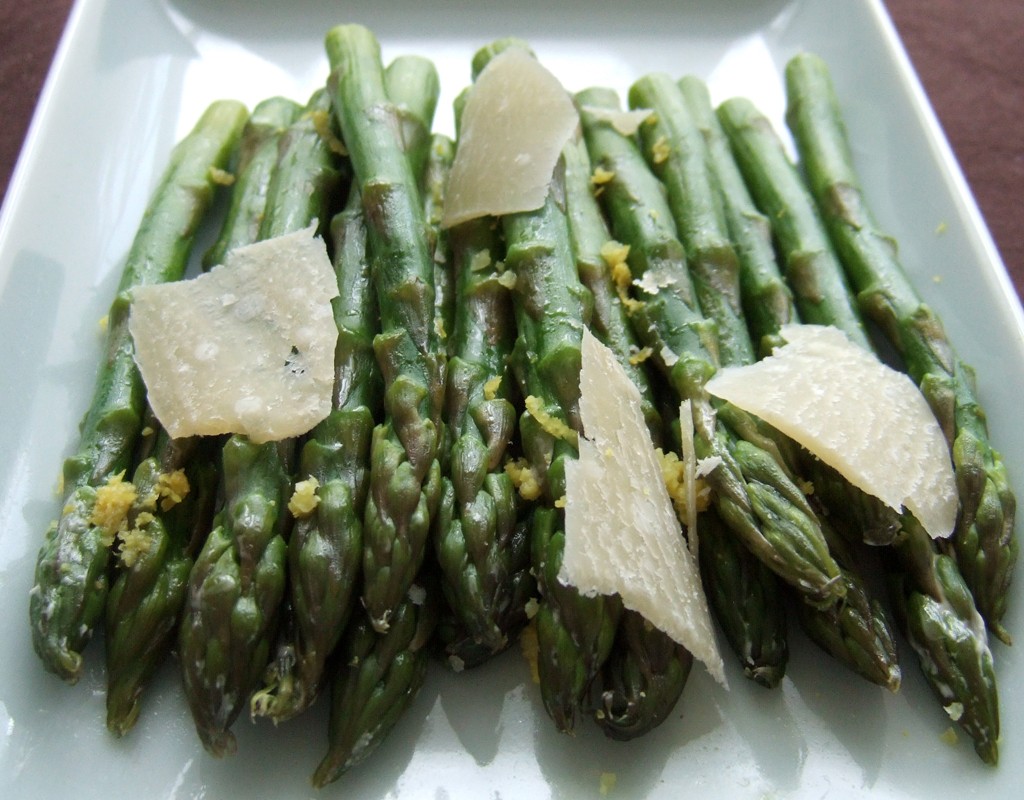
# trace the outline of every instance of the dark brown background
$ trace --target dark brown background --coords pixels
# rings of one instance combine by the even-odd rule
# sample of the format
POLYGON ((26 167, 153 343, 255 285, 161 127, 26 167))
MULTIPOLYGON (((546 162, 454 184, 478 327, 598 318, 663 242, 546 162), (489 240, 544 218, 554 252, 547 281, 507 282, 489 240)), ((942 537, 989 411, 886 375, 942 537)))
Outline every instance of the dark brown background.
MULTIPOLYGON (((1024 2, 1020 0, 888 0, 887 6, 967 178, 1020 296, 1024 297, 1024 215, 1021 202, 1024 183, 1024 2)), ((0 191, 4 195, 51 59, 71 6, 71 0, 0 0, 0 191)))

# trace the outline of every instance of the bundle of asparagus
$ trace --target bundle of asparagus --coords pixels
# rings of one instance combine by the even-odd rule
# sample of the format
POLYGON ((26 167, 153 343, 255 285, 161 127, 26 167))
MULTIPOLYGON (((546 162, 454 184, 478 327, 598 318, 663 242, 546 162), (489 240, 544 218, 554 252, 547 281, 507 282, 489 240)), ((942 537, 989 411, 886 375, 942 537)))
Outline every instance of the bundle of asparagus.
MULTIPOLYGON (((65 463, 65 508, 41 547, 29 609, 34 644, 47 669, 74 683, 92 627, 105 614, 109 728, 123 736, 137 719, 143 686, 176 641, 184 688, 201 741, 217 757, 235 750, 230 726, 244 707, 279 722, 302 713, 330 688, 329 742, 313 783, 324 786, 366 758, 392 729, 424 681, 432 652, 460 671, 498 655, 525 629, 536 638, 540 696, 556 727, 569 733, 591 716, 611 738, 632 739, 660 725, 682 697, 693 660, 692 653, 612 595, 587 596, 561 580, 567 464, 577 458, 583 327, 610 349, 640 393, 641 411, 655 443, 682 454, 679 403, 690 402, 695 454, 707 463, 708 507, 681 509, 716 618, 747 676, 770 688, 783 680, 788 654, 786 612, 790 603, 811 639, 867 679, 896 692, 902 678, 888 612, 872 591, 871 564, 884 563, 895 615, 940 700, 989 764, 998 761, 999 716, 993 661, 985 627, 1009 644, 1002 622, 1015 557, 1014 500, 1001 458, 991 446, 969 369, 956 357, 935 314, 922 303, 865 205, 825 65, 816 56, 800 55, 787 68, 790 121, 802 161, 793 165, 769 124, 749 101, 732 98, 715 109, 701 80, 646 74, 629 89, 634 126, 623 125, 619 98, 608 89, 588 89, 572 97, 581 132, 558 145, 557 164, 534 208, 488 213, 443 228, 449 170, 467 136, 449 139, 432 131, 440 86, 432 63, 411 55, 385 66, 370 30, 343 24, 325 37, 331 75, 303 107, 282 97, 265 100, 249 114, 237 102, 216 102, 179 146, 146 212, 111 310, 107 357, 82 428, 80 452, 65 463), (231 184, 220 236, 202 260, 207 269, 242 245, 316 225, 327 237, 338 286, 333 400, 328 415, 302 438, 258 443, 246 436, 172 438, 150 414, 127 323, 133 286, 183 279, 192 244, 218 182, 231 184), (798 321, 836 327, 870 351, 869 322, 887 335, 945 430, 961 496, 952 540, 934 542, 911 512, 892 510, 756 417, 711 395, 705 385, 722 368, 750 365, 783 344, 783 327, 798 321)), ((474 80, 522 41, 503 38, 480 49, 471 62, 474 80)))

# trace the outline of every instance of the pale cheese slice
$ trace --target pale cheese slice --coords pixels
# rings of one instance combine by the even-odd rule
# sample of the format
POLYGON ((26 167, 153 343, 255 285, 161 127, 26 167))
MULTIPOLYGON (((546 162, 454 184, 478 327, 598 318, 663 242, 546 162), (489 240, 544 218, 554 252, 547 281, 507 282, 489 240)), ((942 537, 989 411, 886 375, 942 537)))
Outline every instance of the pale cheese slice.
POLYGON ((337 282, 324 245, 311 228, 237 249, 228 254, 224 264, 194 279, 133 289, 129 327, 134 340, 136 357, 154 414, 172 437, 241 432, 257 443, 303 435, 330 412, 333 391, 334 359, 337 330, 330 302, 338 293, 337 282))
POLYGON ((696 559, 684 540, 642 412, 640 394, 611 351, 586 330, 583 337, 580 409, 585 435, 579 442, 579 460, 566 465, 567 501, 565 512, 565 545, 560 579, 586 595, 619 593, 625 606, 636 611, 703 662, 714 678, 725 686, 724 671, 696 559))
POLYGON ((556 78, 523 48, 511 47, 494 57, 483 70, 468 93, 461 121, 458 146, 449 179, 442 225, 446 228, 467 220, 488 215, 496 216, 539 209, 544 203, 561 150, 578 126, 578 115, 570 97, 556 78))
POLYGON ((959 502, 948 445, 923 395, 908 376, 891 368, 848 339, 840 330, 829 326, 790 325, 780 331, 787 343, 761 362, 747 366, 722 369, 707 385, 708 392, 760 417, 834 468, 853 484, 898 511, 909 510, 934 538, 947 537, 954 528, 959 502))

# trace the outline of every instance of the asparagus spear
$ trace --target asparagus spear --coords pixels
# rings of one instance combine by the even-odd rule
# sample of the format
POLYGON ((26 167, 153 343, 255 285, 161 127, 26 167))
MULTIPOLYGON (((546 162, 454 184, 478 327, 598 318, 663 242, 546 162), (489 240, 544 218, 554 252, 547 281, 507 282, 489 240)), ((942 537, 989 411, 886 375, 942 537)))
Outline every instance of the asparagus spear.
POLYGON ((395 106, 401 128, 401 137, 414 179, 419 182, 424 174, 432 144, 431 124, 435 113, 440 91, 439 77, 432 62, 422 57, 413 55, 403 55, 394 59, 387 67, 384 74, 384 84, 387 97, 395 106))
POLYGON ((1008 590, 1020 548, 1014 533, 1015 499, 1000 455, 991 447, 984 412, 975 392, 973 371, 957 356, 935 312, 925 304, 905 274, 894 243, 876 223, 859 184, 837 100, 826 65, 815 55, 805 54, 792 59, 786 71, 789 106, 787 117, 798 146, 809 184, 866 315, 873 319, 905 360, 909 374, 918 383, 949 440, 960 498, 960 511, 952 541, 958 565, 990 630, 1007 644, 1011 638, 1001 622, 1007 606, 1008 590))
POLYGON ((823 525, 831 551, 840 565, 846 593, 842 601, 827 609, 814 608, 805 603, 796 604, 798 618, 804 630, 812 640, 828 653, 868 680, 894 692, 898 691, 902 678, 894 637, 887 614, 881 602, 869 591, 864 576, 865 572, 854 555, 852 546, 827 525, 823 525))
POLYGON ((687 76, 679 80, 679 86, 688 110, 702 134, 711 173, 710 180, 717 188, 726 222, 739 262, 740 296, 745 318, 758 355, 764 357, 782 342, 777 333, 782 326, 796 320, 792 293, 780 273, 773 243, 771 223, 755 204, 733 157, 729 143, 715 116, 706 85, 699 78, 687 76))
POLYGON ((107 729, 121 737, 136 723, 143 689, 171 649, 184 601, 189 575, 202 535, 208 530, 214 509, 218 469, 214 459, 219 449, 218 439, 194 438, 173 440, 160 429, 147 438, 159 439, 154 454, 139 463, 132 480, 137 497, 128 514, 120 543, 120 570, 111 587, 106 604, 107 729))
POLYGON ((300 713, 313 702, 323 680, 327 658, 336 646, 352 613, 362 556, 362 515, 368 488, 369 449, 375 420, 380 414, 381 379, 372 350, 372 337, 378 315, 369 277, 361 199, 357 191, 351 191, 346 207, 331 223, 335 267, 340 291, 333 305, 339 336, 336 352, 335 396, 331 413, 311 431, 302 448, 297 473, 301 480, 315 479, 317 503, 308 513, 298 511, 288 544, 288 564, 293 635, 287 639, 268 671, 265 688, 252 696, 251 713, 281 721, 300 713))
POLYGON ((378 632, 369 616, 360 612, 346 633, 338 654, 338 668, 332 681, 328 750, 312 777, 313 786, 321 787, 337 779, 349 769, 367 758, 387 735, 415 696, 424 679, 429 659, 428 645, 437 620, 435 591, 429 588, 413 587, 420 590, 398 604, 386 632, 378 632))
POLYGON ((283 132, 301 113, 301 106, 290 99, 279 97, 272 97, 256 105, 242 133, 229 206, 218 239, 203 256, 203 268, 210 268, 221 263, 229 250, 257 241, 265 210, 267 193, 277 158, 279 141, 283 132))
POLYGON ((889 570, 896 614, 919 660, 923 673, 937 698, 951 718, 972 738, 976 753, 988 764, 997 764, 1000 727, 997 683, 984 622, 953 558, 938 552, 929 536, 913 517, 907 515, 900 537, 892 549, 895 556, 889 570))
MULTIPOLYGON (((196 727, 205 748, 217 757, 233 753, 237 744, 229 728, 258 684, 270 659, 286 582, 287 518, 285 511, 291 491, 291 477, 297 446, 295 439, 257 444, 244 435, 232 435, 223 448, 224 505, 191 572, 178 643, 184 686, 196 727)), ((305 113, 283 135, 259 235, 262 240, 304 228, 314 220, 326 218, 340 175, 334 154, 322 135, 315 114, 324 108, 327 96, 321 90, 313 94, 305 113)))
MULTIPOLYGON (((613 647, 601 670, 597 690, 601 701, 595 715, 599 724, 611 738, 626 740, 637 737, 658 726, 673 709, 683 690, 694 658, 690 653, 634 612, 625 609, 620 617, 613 647)), ((648 426, 655 441, 660 440, 662 423, 653 401, 650 383, 642 363, 636 360, 638 348, 625 308, 614 288, 608 264, 600 251, 612 238, 593 192, 591 164, 584 140, 571 140, 563 150, 566 167, 566 200, 571 240, 580 278, 595 300, 590 328, 614 353, 639 391, 648 426)))
POLYGON ((109 316, 105 358, 99 372, 91 403, 82 423, 78 451, 65 461, 63 472, 65 499, 60 518, 47 531, 38 556, 29 609, 34 646, 45 667, 70 683, 78 681, 82 665, 81 654, 103 609, 108 588, 109 534, 92 521, 97 488, 129 467, 132 449, 141 427, 145 401, 143 382, 134 361, 132 340, 127 326, 131 289, 135 286, 179 279, 184 272, 198 226, 207 211, 216 185, 216 170, 226 168, 249 113, 235 101, 217 101, 209 107, 189 134, 175 147, 167 167, 149 203, 127 259, 109 316))
POLYGON ((655 442, 661 439, 662 419, 652 398, 653 388, 640 356, 640 351, 625 306, 616 291, 608 262, 602 254, 602 249, 611 239, 611 235, 593 191, 591 163, 584 140, 571 141, 564 149, 566 176, 566 201, 572 245, 580 280, 590 293, 593 303, 589 327, 598 339, 613 351, 634 384, 640 390, 644 416, 655 442))
POLYGON ((645 154, 650 154, 651 166, 666 188, 668 204, 686 254, 686 260, 698 302, 705 316, 714 322, 717 328, 721 364, 728 366, 753 362, 753 349, 740 303, 739 262, 728 234, 720 199, 714 188, 701 133, 691 116, 679 87, 667 75, 656 73, 641 78, 630 88, 630 103, 636 107, 651 108, 655 115, 640 129, 645 154))
POLYGON ((345 24, 328 31, 326 43, 335 95, 335 112, 350 153, 366 216, 371 269, 380 309, 381 331, 374 339, 374 349, 384 377, 385 422, 375 429, 371 449, 371 483, 364 524, 363 601, 379 631, 386 631, 392 613, 405 596, 423 561, 431 520, 437 509, 441 485, 438 452, 441 436, 445 359, 438 347, 434 316, 433 264, 419 192, 401 141, 394 108, 386 101, 378 43, 365 27, 345 24))
POLYGON ((845 331, 852 340, 867 349, 871 347, 842 269, 817 210, 796 169, 786 155, 770 123, 747 98, 732 98, 718 107, 718 118, 731 144, 734 155, 752 196, 760 209, 771 221, 784 266, 784 274, 793 293, 801 321, 813 324, 833 324, 845 331), (759 169, 755 166, 759 160, 765 165, 759 169))
MULTIPOLYGON (((952 560, 938 554, 934 544, 910 513, 899 518, 889 560, 890 582, 898 619, 917 654, 923 671, 930 685, 975 741, 979 755, 994 762, 999 728, 996 689, 987 637, 975 609, 952 560)), ((747 179, 753 187, 772 184, 779 172, 786 176, 786 187, 807 196, 803 184, 789 180, 793 170, 788 161, 773 160, 779 170, 767 167, 774 162, 761 156, 762 151, 778 154, 781 148, 766 121, 758 121, 748 104, 730 100, 718 109, 728 135, 742 136, 748 144, 735 148, 741 168, 757 169, 757 177, 747 179), (729 126, 734 116, 751 124, 729 126)), ((845 308, 853 308, 850 299, 832 298, 835 302, 821 303, 821 324, 833 324, 854 336, 858 326, 851 326, 845 308), (845 309, 833 318, 827 309, 845 309)), ((831 481, 819 481, 821 494, 837 492, 831 481)), ((781 194, 777 187, 770 191, 781 197, 780 204, 789 204, 790 196, 781 194)), ((865 505, 855 499, 844 508, 862 509, 865 505)), ((844 514, 836 514, 836 522, 849 524, 844 514)), ((847 489, 840 489, 839 497, 851 497, 847 489)))
POLYGON ((592 160, 611 176, 601 196, 610 217, 615 237, 629 245, 629 256, 636 271, 637 297, 631 319, 639 338, 652 349, 653 359, 673 387, 679 400, 691 399, 698 457, 718 456, 722 463, 706 477, 714 490, 714 501, 723 520, 768 567, 825 606, 831 604, 843 591, 837 584, 838 568, 829 554, 813 511, 775 458, 753 443, 742 440, 717 417, 704 385, 719 365, 715 327, 699 311, 680 243, 660 185, 634 142, 584 113, 583 120, 592 160))
MULTIPOLYGON (((374 423, 380 416, 381 376, 373 355, 372 337, 377 328, 378 312, 370 278, 361 195, 356 188, 351 191, 345 210, 331 222, 339 295, 333 303, 340 337, 336 351, 335 398, 331 414, 312 431, 302 450, 298 473, 300 481, 315 480, 317 502, 311 510, 299 512, 289 540, 290 628, 266 674, 265 687, 252 697, 250 705, 253 716, 270 716, 276 723, 301 713, 315 700, 323 678, 327 659, 336 646, 349 619, 361 565, 363 538, 362 520, 369 483, 369 451, 374 423)), ((386 73, 389 98, 402 108, 403 136, 408 155, 423 159, 428 151, 426 140, 438 93, 436 70, 429 61, 412 56, 395 59, 386 73)))
MULTIPOLYGON (((819 646, 870 680, 893 690, 898 688, 901 676, 889 623, 880 603, 871 597, 851 547, 837 536, 825 518, 852 519, 860 527, 850 541, 894 535, 899 526, 894 513, 852 486, 803 450, 756 421, 757 429, 774 443, 797 473, 813 479, 812 505, 820 509, 822 493, 832 501, 822 516, 822 529, 830 550, 839 565, 846 590, 843 600, 825 609, 801 602, 796 605, 801 626, 819 646), (831 491, 819 492, 819 476, 831 491)), ((746 306, 759 308, 750 327, 757 331, 763 347, 777 343, 781 326, 797 318, 771 249, 771 228, 754 204, 713 109, 707 89, 701 80, 691 77, 678 82, 687 107, 701 131, 713 183, 717 186, 731 233, 745 245, 738 249, 746 306), (776 302, 759 303, 765 297, 776 302)), ((779 169, 784 178, 777 182, 769 168, 776 163, 782 149, 758 146, 769 141, 769 134, 762 126, 755 141, 744 138, 737 148, 744 151, 744 168, 761 195, 782 200, 790 198, 788 179, 791 173, 779 169)), ((774 218, 786 209, 802 207, 800 195, 790 204, 768 207, 774 218)), ((728 406, 719 409, 729 421, 735 416, 728 406)), ((814 230, 809 221, 804 227, 814 230)))
POLYGON ((450 342, 446 421, 452 436, 448 469, 454 502, 440 518, 434 547, 444 580, 442 584, 459 635, 445 644, 447 653, 463 664, 472 665, 506 648, 513 633, 526 622, 525 606, 534 586, 529 574, 529 543, 519 520, 516 488, 503 467, 516 424, 515 387, 509 364, 515 332, 511 295, 503 279, 502 246, 493 220, 487 218, 465 222, 450 231, 456 278, 455 327, 450 342))
POLYGON ((683 647, 648 622, 639 613, 626 609, 619 622, 615 645, 602 669, 601 705, 596 714, 598 723, 609 737, 619 740, 629 740, 645 734, 662 723, 672 711, 688 678, 694 657, 683 647))

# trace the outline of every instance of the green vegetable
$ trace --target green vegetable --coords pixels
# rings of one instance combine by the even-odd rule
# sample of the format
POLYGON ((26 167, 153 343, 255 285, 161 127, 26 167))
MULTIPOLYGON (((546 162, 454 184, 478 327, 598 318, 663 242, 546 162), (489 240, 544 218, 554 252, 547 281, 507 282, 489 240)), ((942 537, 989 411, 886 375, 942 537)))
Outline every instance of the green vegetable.
POLYGON ((455 327, 450 341, 446 420, 452 438, 447 471, 451 502, 443 502, 435 542, 445 596, 452 613, 454 630, 445 651, 464 665, 473 665, 506 648, 517 630, 526 623, 525 605, 532 593, 533 582, 529 574, 529 542, 519 519, 519 504, 516 489, 504 466, 516 427, 515 380, 508 363, 516 333, 510 292, 503 280, 503 248, 493 220, 485 218, 466 222, 449 231, 455 274, 455 327))
POLYGON ((425 597, 416 599, 406 598, 396 608, 386 632, 378 632, 372 618, 359 611, 339 649, 337 671, 332 679, 328 750, 311 779, 315 787, 325 786, 368 757, 384 739, 413 699, 424 681, 429 660, 429 644, 437 619, 435 589, 421 587, 425 597))
POLYGON ((925 304, 903 271, 894 241, 882 231, 869 209, 854 166, 838 104, 826 65, 817 57, 807 53, 790 61, 786 71, 789 106, 787 117, 798 146, 809 184, 865 314, 872 319, 903 357, 909 373, 922 390, 950 444, 960 499, 960 511, 953 539, 957 562, 981 613, 995 636, 1008 643, 1011 637, 1002 624, 1019 547, 1014 531, 1015 500, 1001 457, 991 446, 984 412, 975 392, 973 372, 955 353, 935 312, 925 304))
POLYGON ((843 271, 814 203, 794 165, 790 161, 770 123, 747 98, 733 98, 720 104, 717 113, 750 192, 761 211, 770 219, 787 282, 793 294, 800 317, 803 323, 833 325, 847 333, 851 340, 870 350, 870 345, 843 271))
POLYGON ((264 688, 253 696, 250 707, 254 716, 268 716, 278 722, 304 711, 315 699, 323 681, 327 660, 339 641, 352 612, 362 560, 362 524, 369 479, 369 448, 375 421, 381 413, 381 378, 371 347, 377 316, 366 254, 366 235, 360 195, 352 190, 346 208, 331 221, 335 271, 338 278, 339 295, 334 301, 334 314, 339 333, 335 354, 335 395, 331 413, 311 431, 302 447, 297 474, 299 480, 316 479, 318 502, 310 514, 296 518, 288 544, 288 565, 292 636, 286 640, 268 670, 264 688))
POLYGON ((216 463, 220 442, 217 438, 170 439, 161 429, 146 437, 158 440, 154 452, 137 466, 132 481, 137 495, 127 519, 126 531, 134 530, 141 542, 121 542, 119 563, 121 567, 112 585, 105 605, 105 630, 107 687, 107 728, 118 737, 127 733, 137 720, 143 689, 170 652, 185 599, 188 578, 198 546, 209 527, 214 510, 219 469, 216 463), (187 493, 180 499, 160 495, 161 478, 179 470, 187 479, 187 493))
MULTIPOLYGON (((291 492, 297 447, 296 439, 258 444, 242 434, 229 437, 223 452, 224 505, 192 570, 178 644, 183 681, 195 725, 206 750, 219 757, 235 752, 236 742, 229 728, 258 686, 270 659, 286 585, 288 517, 286 509, 291 492)), ((340 178, 337 156, 324 138, 316 114, 323 111, 327 96, 320 90, 314 94, 304 114, 282 135, 277 164, 269 187, 260 238, 264 240, 302 229, 331 211, 340 178)))
MULTIPOLYGON (((717 417, 704 385, 718 368, 717 328, 701 314, 686 265, 685 255, 659 183, 634 142, 584 113, 583 120, 593 163, 612 175, 601 195, 616 238, 628 245, 636 293, 631 318, 638 337, 652 350, 652 358, 674 390, 678 400, 691 399, 698 458, 718 456, 723 462, 706 477, 722 520, 771 569, 822 605, 830 604, 842 594, 835 580, 839 570, 829 554, 816 518, 806 500, 773 456, 754 443, 742 440, 717 417)), ((649 130, 643 137, 661 138, 649 130)))
POLYGON ((109 535, 91 521, 97 486, 129 468, 132 450, 142 425, 145 402, 144 384, 134 361, 134 351, 128 323, 132 287, 177 280, 183 275, 198 228, 212 200, 217 183, 217 170, 226 169, 249 113, 236 101, 217 101, 208 108, 191 132, 175 147, 166 170, 152 196, 130 250, 108 318, 107 348, 90 405, 84 418, 77 452, 65 461, 63 473, 65 497, 60 519, 47 530, 37 561, 29 609, 34 647, 47 669, 74 684, 82 671, 82 652, 103 609, 108 587, 109 535))
POLYGON ((431 522, 440 500, 441 480, 438 452, 441 441, 445 359, 439 347, 435 323, 434 268, 418 186, 406 155, 394 106, 387 102, 378 42, 368 30, 358 25, 342 25, 329 30, 326 39, 337 116, 363 201, 372 274, 380 311, 381 332, 374 339, 374 349, 384 377, 385 422, 375 429, 371 449, 371 483, 364 522, 363 601, 378 630, 383 631, 414 580, 424 558, 431 522))
POLYGON ((242 133, 229 206, 218 239, 203 256, 203 266, 207 269, 222 263, 227 253, 234 248, 256 242, 266 209, 267 194, 274 168, 277 162, 280 137, 302 112, 301 106, 293 101, 282 97, 272 97, 256 105, 242 133))

